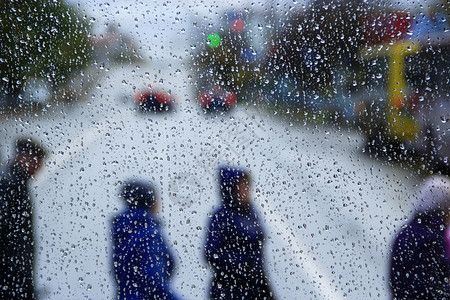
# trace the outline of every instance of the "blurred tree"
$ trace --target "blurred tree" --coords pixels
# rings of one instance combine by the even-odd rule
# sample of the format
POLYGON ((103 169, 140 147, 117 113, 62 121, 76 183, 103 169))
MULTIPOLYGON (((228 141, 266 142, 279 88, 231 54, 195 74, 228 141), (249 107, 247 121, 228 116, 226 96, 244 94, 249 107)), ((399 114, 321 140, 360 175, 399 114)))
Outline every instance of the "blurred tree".
POLYGON ((246 61, 244 57, 244 51, 249 48, 249 43, 245 37, 239 35, 231 34, 223 36, 219 47, 213 48, 207 47, 200 55, 200 59, 198 63, 202 68, 208 70, 204 76, 207 77, 207 85, 219 85, 227 87, 236 93, 240 93, 247 88, 254 88, 256 83, 261 73, 257 67, 258 62, 246 61))
POLYGON ((252 23, 259 15, 255 12, 251 13, 240 11, 229 10, 221 13, 222 17, 215 24, 217 33, 221 38, 219 46, 213 47, 207 46, 206 37, 211 33, 210 31, 200 34, 197 38, 200 45, 198 53, 195 53, 191 68, 195 71, 198 78, 197 83, 200 92, 217 85, 223 87, 237 95, 239 100, 251 99, 255 91, 261 88, 263 75, 263 71, 261 67, 261 58, 263 54, 258 52, 253 48, 252 41, 254 32, 251 29, 252 23), (244 27, 237 30, 233 25, 238 20, 244 27))
POLYGON ((358 63, 357 54, 361 41, 360 28, 358 20, 369 11, 363 1, 355 0, 351 1, 329 0, 314 1, 307 10, 298 12, 282 25, 283 32, 277 36, 273 42, 274 47, 272 51, 271 58, 268 62, 268 67, 277 69, 287 77, 294 77, 299 79, 303 86, 304 90, 314 93, 318 91, 322 94, 329 90, 333 79, 333 70, 336 65, 341 65, 347 68, 358 63))
POLYGON ((90 21, 75 8, 70 6, 63 1, 37 0, 27 1, 1 0, 0 5, 0 63, 1 93, 14 96, 19 95, 26 81, 31 78, 45 78, 54 87, 59 86, 70 79, 70 74, 85 67, 89 61, 92 54, 92 46, 90 40, 90 21))

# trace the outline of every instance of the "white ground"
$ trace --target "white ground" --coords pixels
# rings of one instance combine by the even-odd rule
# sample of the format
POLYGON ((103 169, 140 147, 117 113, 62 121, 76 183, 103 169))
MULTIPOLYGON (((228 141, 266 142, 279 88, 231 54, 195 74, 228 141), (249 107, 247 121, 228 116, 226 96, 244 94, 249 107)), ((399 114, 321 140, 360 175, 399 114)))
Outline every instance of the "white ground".
MULTIPOLYGON (((183 36, 176 46, 169 44, 165 49, 153 48, 149 52, 153 59, 150 64, 112 69, 106 72, 98 87, 89 93, 87 101, 71 107, 53 107, 45 114, 19 119, 2 120, 1 157, 8 158, 12 141, 17 135, 32 135, 42 140, 52 152, 43 170, 33 184, 38 255, 36 272, 38 288, 43 299, 107 299, 113 296, 110 256, 109 228, 112 215, 122 208, 117 192, 119 181, 131 177, 145 178, 152 181, 159 188, 162 200, 161 216, 169 242, 178 257, 178 269, 172 285, 184 299, 205 299, 210 273, 202 257, 202 247, 209 214, 219 202, 215 172, 220 163, 231 162, 251 169, 254 181, 254 201, 263 217, 267 235, 266 246, 267 270, 277 296, 281 299, 357 299, 388 298, 387 271, 390 244, 395 233, 412 210, 411 196, 420 180, 410 176, 409 172, 368 158, 361 153, 362 138, 355 133, 286 122, 260 112, 254 107, 241 106, 226 115, 206 116, 197 108, 183 50, 190 48, 183 36), (131 98, 133 87, 139 88, 153 81, 178 94, 178 106, 174 112, 160 115, 143 114, 136 110, 131 98)), ((150 39, 139 39, 145 52, 150 39)))

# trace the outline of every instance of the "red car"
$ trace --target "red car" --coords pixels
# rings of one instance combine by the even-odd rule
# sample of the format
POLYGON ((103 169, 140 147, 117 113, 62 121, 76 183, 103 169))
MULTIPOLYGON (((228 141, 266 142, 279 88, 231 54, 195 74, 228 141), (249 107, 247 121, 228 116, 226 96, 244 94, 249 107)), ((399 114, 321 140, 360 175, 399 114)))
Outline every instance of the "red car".
POLYGON ((172 109, 175 103, 175 98, 168 92, 162 89, 148 87, 144 89, 139 90, 135 93, 133 97, 134 101, 138 104, 141 110, 146 111, 168 111, 172 109))
POLYGON ((215 86, 207 91, 201 92, 198 98, 199 103, 203 109, 208 110, 227 110, 235 106, 237 102, 237 96, 235 93, 227 91, 221 86, 215 86))

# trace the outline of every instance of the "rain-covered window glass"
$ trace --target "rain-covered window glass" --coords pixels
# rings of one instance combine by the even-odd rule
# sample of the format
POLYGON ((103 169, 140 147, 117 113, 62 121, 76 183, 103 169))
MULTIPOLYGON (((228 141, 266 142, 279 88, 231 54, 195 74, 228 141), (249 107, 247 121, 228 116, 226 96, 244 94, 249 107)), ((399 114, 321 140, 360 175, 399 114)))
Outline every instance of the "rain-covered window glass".
POLYGON ((0 299, 443 299, 450 298, 450 191, 449 2, 444 0, 408 1, 317 0, 289 1, 211 0, 207 1, 13 0, 0 2, 0 299))

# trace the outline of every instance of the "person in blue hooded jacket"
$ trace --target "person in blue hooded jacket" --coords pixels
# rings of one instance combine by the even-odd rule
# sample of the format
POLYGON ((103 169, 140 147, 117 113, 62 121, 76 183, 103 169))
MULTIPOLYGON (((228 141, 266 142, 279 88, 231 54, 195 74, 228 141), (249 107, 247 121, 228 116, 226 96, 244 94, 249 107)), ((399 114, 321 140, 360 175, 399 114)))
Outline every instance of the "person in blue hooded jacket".
POLYGON ((264 269, 263 249, 264 239, 263 229, 257 213, 250 200, 250 175, 242 169, 228 166, 220 168, 219 173, 222 204, 212 216, 207 234, 205 246, 205 256, 213 270, 213 277, 210 289, 210 295, 212 299, 274 299, 268 283, 264 269))
POLYGON ((160 223, 156 215, 158 204, 154 189, 149 183, 133 180, 125 183, 122 187, 121 196, 127 203, 127 209, 114 218, 112 227, 113 259, 114 272, 117 285, 117 299, 137 300, 144 299, 176 299, 169 286, 169 281, 174 269, 174 260, 163 236, 160 223))
POLYGON ((450 180, 443 176, 433 176, 427 180, 418 192, 416 205, 417 211, 409 223, 404 226, 394 241, 390 265, 390 285, 394 299, 450 299, 450 216, 449 212, 450 206, 450 180))

